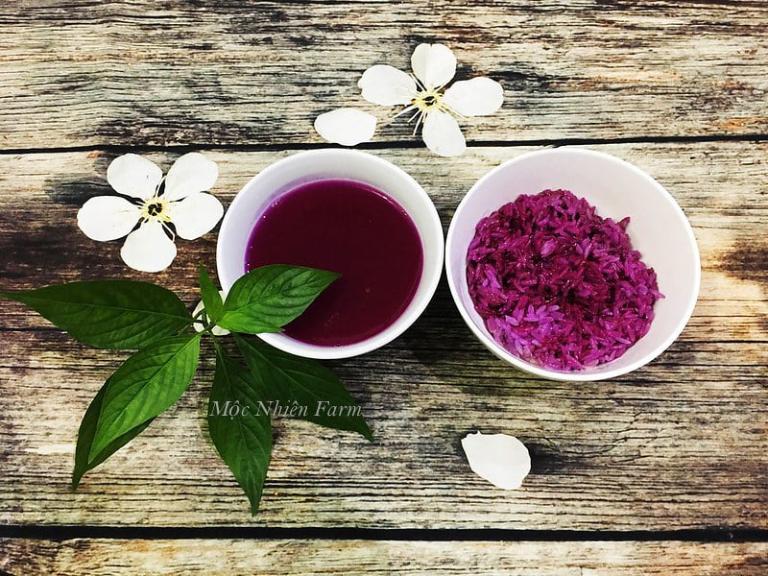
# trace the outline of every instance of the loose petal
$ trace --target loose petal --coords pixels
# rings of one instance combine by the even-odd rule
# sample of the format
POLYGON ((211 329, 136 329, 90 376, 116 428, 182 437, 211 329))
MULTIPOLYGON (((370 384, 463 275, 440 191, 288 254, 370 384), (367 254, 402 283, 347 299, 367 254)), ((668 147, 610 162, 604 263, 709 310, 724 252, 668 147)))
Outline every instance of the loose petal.
POLYGON ((319 135, 327 141, 347 146, 353 146, 363 142, 370 141, 375 131, 376 123, 376 117, 360 110, 352 108, 341 108, 320 115, 316 118, 314 126, 319 135))
POLYGON ((443 112, 432 112, 427 114, 424 124, 422 135, 424 141, 428 148, 435 153, 442 156, 457 156, 463 153, 466 148, 466 142, 459 126, 455 119, 450 114, 443 112))
POLYGON ((164 197, 169 201, 179 200, 195 193, 207 191, 213 187, 218 177, 218 169, 217 164, 200 153, 192 152, 181 156, 170 168, 166 177, 164 197))
POLYGON ((162 170, 153 162, 141 156, 134 154, 125 154, 114 159, 110 164, 107 170, 107 180, 114 190, 121 194, 146 200, 154 195, 162 179, 162 170))
POLYGON ((375 65, 366 70, 358 82, 358 86, 362 91, 362 97, 371 103, 385 106, 408 105, 417 93, 417 86, 415 81, 410 75, 391 66, 385 65, 375 65))
POLYGON ((156 221, 151 221, 143 224, 136 230, 129 234, 121 250, 121 256, 126 265, 134 269, 145 272, 158 272, 168 267, 176 257, 176 247, 173 241, 168 237, 163 229, 162 224, 156 221))
MULTIPOLYGON (((202 332, 205 328, 205 326, 208 322, 208 318, 206 314, 203 314, 201 319, 198 320, 193 323, 193 328, 198 332, 202 332)), ((216 336, 224 336, 230 334, 230 331, 217 325, 215 325, 211 330, 212 334, 216 336)), ((191 316, 196 317, 204 308, 204 304, 202 300, 196 305, 191 316)), ((219 293, 224 301, 226 298, 226 292, 220 289, 219 293)))
POLYGON ((457 82, 447 89, 441 101, 458 114, 466 116, 481 116, 493 114, 502 106, 504 97, 502 85, 488 77, 478 77, 470 80, 457 82))
POLYGON ((443 86, 452 80, 455 74, 457 61, 452 51, 446 46, 442 44, 421 44, 416 47, 411 59, 412 68, 416 76, 427 89, 443 86))
POLYGON ((113 196, 100 196, 89 199, 79 210, 77 216, 78 225, 85 235, 95 241, 108 241, 117 239, 127 235, 136 225, 140 217, 140 208, 124 198, 113 196))
POLYGON ((484 435, 479 432, 468 435, 462 439, 462 445, 468 460, 471 470, 495 486, 507 490, 520 488, 524 479, 530 471, 531 467, 530 455, 524 444, 514 437, 503 434, 484 435))
POLYGON ((169 206, 169 213, 171 220, 175 226, 177 235, 188 240, 193 240, 205 234, 214 228, 223 215, 224 210, 222 204, 217 198, 210 194, 199 192, 188 196, 179 202, 171 202, 169 206))

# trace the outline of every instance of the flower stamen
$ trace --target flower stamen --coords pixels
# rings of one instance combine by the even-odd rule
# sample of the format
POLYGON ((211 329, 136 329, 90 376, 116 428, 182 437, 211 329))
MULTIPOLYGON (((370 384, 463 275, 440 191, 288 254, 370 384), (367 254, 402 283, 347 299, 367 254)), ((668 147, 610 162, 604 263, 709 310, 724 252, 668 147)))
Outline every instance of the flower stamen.
POLYGON ((420 91, 425 91, 426 87, 415 74, 411 72, 409 74, 413 79, 416 83, 419 90, 420 91))
POLYGON ((167 223, 167 222, 171 222, 169 218, 168 221, 161 222, 161 224, 163 228, 172 240, 175 241, 176 239, 176 235, 174 231, 167 223))
POLYGON ((419 112, 417 120, 413 131, 412 136, 416 135, 423 119, 425 115, 425 113, 419 112))
POLYGON ((467 116, 456 111, 456 110, 442 102, 441 107, 441 111, 447 112, 460 119, 465 120, 467 119, 467 116))

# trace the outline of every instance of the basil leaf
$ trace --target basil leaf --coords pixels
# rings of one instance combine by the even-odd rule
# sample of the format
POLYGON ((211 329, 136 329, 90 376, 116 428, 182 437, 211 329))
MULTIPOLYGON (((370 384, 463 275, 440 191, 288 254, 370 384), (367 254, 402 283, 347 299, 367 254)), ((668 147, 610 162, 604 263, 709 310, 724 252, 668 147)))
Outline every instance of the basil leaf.
POLYGON ((253 376, 267 388, 270 400, 276 400, 286 407, 294 402, 302 409, 295 412, 297 416, 320 425, 336 429, 357 432, 369 440, 373 439, 372 433, 361 413, 358 405, 335 374, 317 361, 291 355, 276 349, 262 342, 235 335, 236 342, 253 376))
POLYGON ((160 414, 176 402, 190 384, 198 365, 201 334, 191 334, 164 339, 139 351, 125 361, 107 381, 101 408, 88 458, 89 465, 95 462, 105 450, 124 435, 160 414))
POLYGON ((238 332, 254 334, 279 331, 281 327, 298 317, 326 287, 340 276, 336 273, 317 269, 284 265, 270 265, 255 269, 236 281, 230 290, 225 301, 223 315, 217 324, 221 327, 238 332))
POLYGON ((75 339, 94 347, 112 349, 136 349, 177 333, 192 320, 185 306, 173 292, 159 286, 145 282, 117 280, 105 281, 77 282, 24 291, 0 291, 0 297, 23 303, 36 311, 59 328, 65 330, 75 339))
POLYGON ((205 314, 210 322, 216 323, 223 313, 223 302, 219 291, 211 280, 205 267, 201 265, 199 267, 199 282, 203 304, 205 310, 205 314))
POLYGON ((265 400, 263 388, 236 362, 226 357, 221 347, 217 345, 216 370, 209 400, 208 415, 209 434, 220 456, 230 469, 239 484, 249 498, 252 515, 257 512, 271 456, 272 438, 270 417, 267 411, 261 409, 260 403, 265 400))
POLYGON ((99 465, 115 452, 141 433, 154 420, 151 419, 130 430, 110 443, 93 461, 89 462, 88 458, 91 448, 104 396, 108 383, 108 381, 99 391, 90 404, 81 422, 79 430, 75 458, 75 463, 72 475, 72 488, 76 489, 85 473, 99 465))

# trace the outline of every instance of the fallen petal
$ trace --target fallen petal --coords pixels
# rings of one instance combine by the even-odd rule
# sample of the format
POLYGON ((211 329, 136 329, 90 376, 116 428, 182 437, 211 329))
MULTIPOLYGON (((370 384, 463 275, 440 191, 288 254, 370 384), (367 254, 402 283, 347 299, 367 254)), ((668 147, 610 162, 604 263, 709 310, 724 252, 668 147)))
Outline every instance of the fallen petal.
POLYGON ((178 202, 171 202, 169 206, 169 215, 176 229, 177 236, 189 240, 193 240, 205 234, 214 228, 223 215, 224 210, 220 201, 213 195, 201 192, 197 192, 190 195, 178 202))
POLYGON ((498 434, 486 435, 479 432, 468 435, 462 439, 462 445, 472 471, 495 486, 507 490, 520 488, 525 477, 529 474, 531 467, 530 455, 525 445, 516 438, 505 434, 498 434))
POLYGON ((142 224, 139 228, 128 235, 121 250, 121 256, 126 265, 134 269, 145 272, 158 272, 168 267, 176 257, 176 247, 173 241, 168 237, 160 223, 156 221, 150 221, 142 224))
POLYGON ((370 141, 375 131, 376 123, 376 117, 363 111, 353 108, 341 108, 320 115, 316 118, 314 126, 319 135, 327 141, 347 146, 353 146, 363 142, 370 141))
POLYGON ((504 98, 502 85, 487 77, 478 77, 467 81, 458 81, 446 90, 442 102, 459 114, 465 116, 480 116, 493 114, 501 108, 504 98))
POLYGON ((455 74, 457 62, 455 55, 448 47, 442 44, 419 44, 414 51, 411 60, 411 64, 415 75, 427 89, 443 86, 452 80, 455 74))
POLYGON ((125 154, 114 159, 110 164, 107 170, 107 179, 112 188, 120 194, 147 200, 153 196, 162 179, 162 170, 153 162, 141 156, 134 154, 125 154))
POLYGON ((459 126, 455 119, 449 113, 441 112, 430 112, 427 116, 424 122, 422 133, 423 140, 429 149, 435 153, 442 156, 457 156, 463 153, 466 148, 466 142, 459 126))
POLYGON ((358 82, 358 86, 362 91, 362 97, 371 103, 384 106, 409 105, 417 92, 417 86, 415 80, 408 74, 391 66, 385 65, 375 65, 366 70, 358 82))
POLYGON ((89 199, 79 210, 77 216, 78 225, 85 235, 95 241, 108 241, 117 239, 127 235, 135 227, 140 217, 140 208, 125 199, 117 196, 100 196, 89 199))
POLYGON ((213 187, 218 177, 218 169, 217 164, 200 153, 192 152, 178 158, 169 170, 165 180, 165 187, 164 198, 171 201, 182 199, 194 193, 208 191, 213 187))

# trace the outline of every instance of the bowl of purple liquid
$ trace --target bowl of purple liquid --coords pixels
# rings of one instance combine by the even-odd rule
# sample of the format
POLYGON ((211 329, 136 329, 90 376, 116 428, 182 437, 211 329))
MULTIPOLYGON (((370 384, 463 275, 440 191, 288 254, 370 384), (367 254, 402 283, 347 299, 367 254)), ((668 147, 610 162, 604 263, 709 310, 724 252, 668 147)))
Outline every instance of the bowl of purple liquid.
POLYGON ((223 221, 217 244, 217 269, 222 288, 227 291, 238 277, 255 268, 270 264, 289 264, 331 270, 341 275, 298 319, 284 327, 281 333, 259 335, 268 343, 291 354, 320 359, 343 358, 366 353, 386 344, 404 332, 423 312, 435 291, 442 270, 444 243, 441 223, 430 197, 413 178, 392 163, 371 154, 351 150, 325 149, 294 154, 267 167, 251 180, 235 197, 223 221))
POLYGON ((647 364, 670 346, 684 328, 693 311, 700 287, 700 262, 696 240, 688 220, 669 192, 644 171, 614 156, 576 147, 526 153, 491 170, 470 189, 456 210, 448 232, 446 244, 446 269, 449 287, 461 315, 473 333, 493 354, 526 372, 549 379, 571 381, 601 380, 623 375, 647 364))

